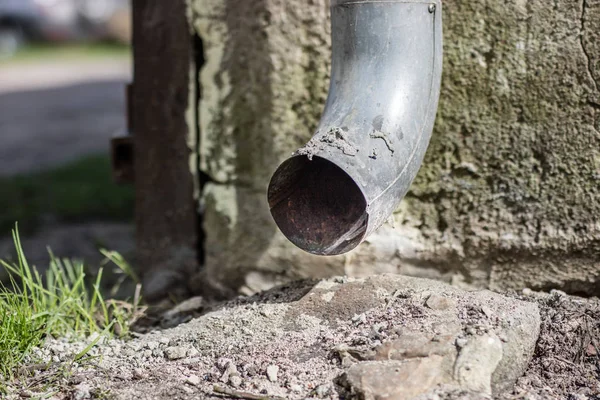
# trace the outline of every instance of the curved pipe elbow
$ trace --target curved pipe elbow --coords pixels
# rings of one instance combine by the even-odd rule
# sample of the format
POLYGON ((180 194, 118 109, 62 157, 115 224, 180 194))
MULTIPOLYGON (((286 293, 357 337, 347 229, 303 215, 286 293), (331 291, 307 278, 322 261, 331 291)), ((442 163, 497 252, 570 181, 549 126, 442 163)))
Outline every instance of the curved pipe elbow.
POLYGON ((295 245, 308 252, 320 255, 338 255, 352 250, 389 218, 407 192, 420 167, 433 130, 440 89, 442 64, 442 39, 441 0, 426 2, 415 0, 332 0, 332 69, 329 93, 324 112, 313 138, 277 169, 269 185, 268 198, 273 218, 284 235, 295 245))

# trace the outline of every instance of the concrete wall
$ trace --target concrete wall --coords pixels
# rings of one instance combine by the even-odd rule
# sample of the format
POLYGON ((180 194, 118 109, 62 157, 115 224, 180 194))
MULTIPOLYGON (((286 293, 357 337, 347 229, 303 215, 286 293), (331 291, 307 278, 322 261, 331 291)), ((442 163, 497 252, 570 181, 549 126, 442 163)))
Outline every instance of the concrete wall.
POLYGON ((266 190, 270 176, 279 163, 311 137, 327 94, 330 50, 329 5, 327 0, 192 0, 192 26, 203 40, 207 62, 201 73, 202 96, 200 114, 202 171, 212 178, 202 195, 207 241, 207 268, 201 280, 243 291, 252 291, 289 278, 343 274, 362 276, 377 272, 394 272, 433 277, 480 286, 543 289, 558 288, 577 293, 600 293, 600 0, 556 0, 468 1, 447 0, 444 4, 445 54, 443 87, 436 128, 423 168, 392 223, 385 226, 352 254, 331 258, 311 257, 289 244, 272 222, 266 202, 266 190))

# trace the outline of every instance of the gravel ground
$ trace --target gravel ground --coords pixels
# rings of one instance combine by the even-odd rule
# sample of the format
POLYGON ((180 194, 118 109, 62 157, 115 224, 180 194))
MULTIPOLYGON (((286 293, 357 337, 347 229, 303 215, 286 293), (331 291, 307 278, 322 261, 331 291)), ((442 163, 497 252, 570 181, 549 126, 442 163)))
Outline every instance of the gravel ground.
MULTIPOLYGON (((381 293, 382 297, 391 296, 387 307, 373 307, 362 303, 337 303, 341 308, 334 314, 325 302, 301 300, 315 286, 313 281, 284 286, 261 295, 212 306, 195 303, 202 316, 171 329, 157 329, 128 340, 103 340, 89 352, 93 358, 84 363, 72 362, 74 356, 97 336, 82 340, 49 338, 43 347, 35 350, 30 367, 22 372, 22 386, 14 386, 8 400, 57 391, 50 399, 185 399, 209 399, 226 397, 256 399, 348 398, 340 377, 359 358, 384 342, 395 339, 403 329, 419 329, 425 333, 439 328, 421 297, 405 293, 381 293)), ((493 398, 500 400, 597 399, 600 392, 599 347, 600 310, 598 301, 570 297, 560 293, 542 294, 525 291, 524 295, 507 295, 538 304, 542 319, 540 338, 529 366, 513 391, 493 398)), ((468 302, 458 301, 458 309, 465 337, 474 337, 494 330, 494 314, 505 306, 493 304, 487 310, 472 312, 468 302)), ((444 391, 423 399, 472 400, 492 397, 461 391, 444 391)))
POLYGON ((523 298, 534 298, 539 303, 542 320, 540 337, 532 360, 525 374, 518 382, 514 398, 525 398, 526 393, 535 393, 539 399, 567 399, 571 400, 600 399, 600 302, 597 298, 587 299, 572 297, 555 290, 551 295, 535 293, 525 289, 523 298))

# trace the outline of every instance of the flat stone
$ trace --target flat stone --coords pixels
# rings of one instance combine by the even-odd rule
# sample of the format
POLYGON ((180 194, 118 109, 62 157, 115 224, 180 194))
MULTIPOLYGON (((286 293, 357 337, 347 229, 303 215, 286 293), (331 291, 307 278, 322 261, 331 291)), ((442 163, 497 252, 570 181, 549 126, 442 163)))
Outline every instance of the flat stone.
POLYGON ((279 379, 278 378, 279 367, 275 365, 269 365, 266 370, 266 373, 268 378, 271 382, 275 382, 279 379))
POLYGON ((495 335, 476 336, 470 339, 465 346, 461 348, 460 352, 456 361, 454 369, 454 377, 462 389, 492 395, 492 375, 496 370, 503 357, 503 345, 499 338, 495 335))
POLYGON ((401 360, 413 358, 426 357, 433 355, 446 355, 455 353, 456 349, 454 343, 456 339, 456 335, 436 336, 433 334, 425 334, 416 331, 402 334, 397 340, 385 343, 376 349, 376 360, 401 360))
POLYGON ((167 359, 172 360, 178 360, 186 357, 188 349, 184 347, 176 346, 165 348, 164 353, 167 359))
POLYGON ((193 386, 197 386, 200 384, 201 380, 197 375, 191 375, 186 379, 186 383, 187 383, 193 386))
POLYGON ((410 399, 423 394, 430 392, 440 384, 450 381, 451 377, 443 367, 444 359, 440 356, 434 355, 427 358, 410 360, 405 362, 392 361, 360 363, 350 367, 346 375, 346 381, 352 395, 367 400, 375 399, 398 400, 410 399))
POLYGON ((453 299, 435 294, 433 294, 426 300, 426 305, 430 308, 434 310, 438 310, 443 311, 448 310, 455 307, 456 303, 453 299))

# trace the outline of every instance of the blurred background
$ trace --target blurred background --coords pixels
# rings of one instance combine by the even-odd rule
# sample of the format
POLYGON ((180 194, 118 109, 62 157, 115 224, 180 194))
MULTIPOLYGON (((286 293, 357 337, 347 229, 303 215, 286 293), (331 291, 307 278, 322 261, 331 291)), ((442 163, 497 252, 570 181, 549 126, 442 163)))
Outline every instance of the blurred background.
POLYGON ((111 175, 109 145, 111 137, 126 133, 125 86, 131 79, 131 54, 129 45, 131 33, 131 15, 129 0, 0 0, 0 259, 12 258, 14 253, 11 231, 18 220, 24 250, 32 264, 44 265, 48 262, 47 245, 57 256, 83 258, 92 265, 97 265, 103 259, 97 249, 104 248, 119 251, 126 257, 133 254, 133 187, 115 185, 111 175))

